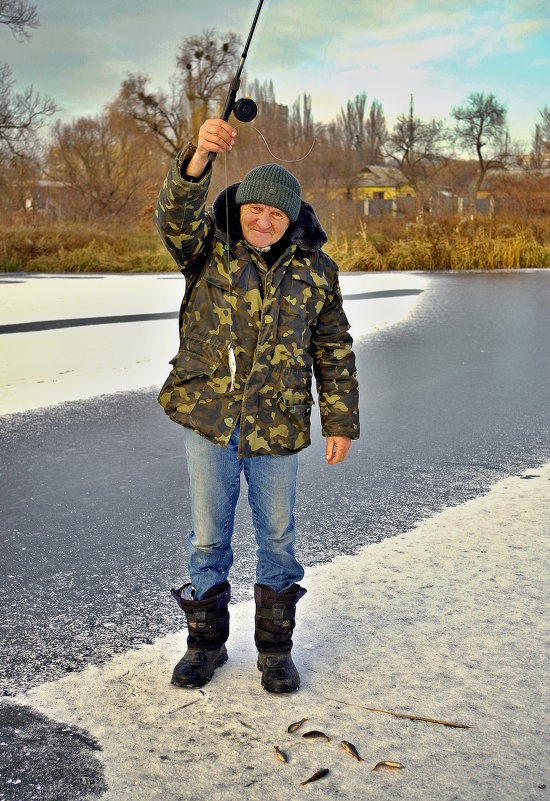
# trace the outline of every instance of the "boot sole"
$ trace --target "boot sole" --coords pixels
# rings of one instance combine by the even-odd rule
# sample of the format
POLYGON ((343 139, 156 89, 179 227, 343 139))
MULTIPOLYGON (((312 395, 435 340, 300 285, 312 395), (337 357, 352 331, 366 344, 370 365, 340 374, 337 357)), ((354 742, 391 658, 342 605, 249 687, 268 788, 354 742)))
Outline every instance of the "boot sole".
POLYGON ((261 684, 263 689, 270 694, 288 694, 294 692, 299 689, 300 685, 296 687, 288 688, 273 688, 271 689, 267 688, 262 680, 261 684))
POLYGON ((213 671, 205 680, 201 682, 189 683, 185 683, 172 679, 171 680, 171 684, 178 687, 182 688, 187 689, 199 688, 205 686, 213 678, 215 670, 223 665, 228 661, 228 657, 227 653, 219 658, 213 666, 213 671))
MULTIPOLYGON (((268 688, 265 684, 262 675, 261 685, 263 689, 267 692, 271 694, 287 694, 295 691, 299 689, 300 683, 295 687, 289 687, 291 688, 283 687, 278 687, 268 688)), ((261 662, 257 661, 257 669, 262 672, 261 662)))

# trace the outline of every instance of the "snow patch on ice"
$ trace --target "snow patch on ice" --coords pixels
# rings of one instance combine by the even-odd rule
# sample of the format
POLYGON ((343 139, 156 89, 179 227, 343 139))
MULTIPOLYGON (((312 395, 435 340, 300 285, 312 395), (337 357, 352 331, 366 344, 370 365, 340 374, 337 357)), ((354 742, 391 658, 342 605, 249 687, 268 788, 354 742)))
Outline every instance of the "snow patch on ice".
MULTIPOLYGON (((170 370, 168 363, 178 348, 177 319, 72 327, 45 331, 2 335, 0 339, 2 362, 0 377, 0 414, 20 412, 101 395, 161 386, 170 370)), ((184 289, 183 277, 175 275, 42 276, 26 275, 18 282, 0 282, 0 318, 4 324, 53 320, 167 312, 177 312, 184 289)), ((413 312, 420 295, 354 299, 353 295, 397 289, 423 289, 428 278, 416 273, 382 274, 345 274, 341 274, 341 286, 353 338, 358 341, 371 333, 404 320, 413 312)))

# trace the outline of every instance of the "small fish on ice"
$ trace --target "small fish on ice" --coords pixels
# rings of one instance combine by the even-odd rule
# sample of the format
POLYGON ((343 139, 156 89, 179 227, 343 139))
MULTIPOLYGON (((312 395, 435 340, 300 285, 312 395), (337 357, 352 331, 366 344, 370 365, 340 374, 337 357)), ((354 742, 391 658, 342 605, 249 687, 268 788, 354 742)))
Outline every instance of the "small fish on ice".
POLYGON ((341 744, 344 751, 345 751, 355 758, 359 762, 365 761, 359 754, 355 746, 351 743, 342 739, 341 744))
POLYGON ((402 763, 390 760, 385 760, 377 763, 372 769, 372 771, 380 770, 384 768, 395 769, 401 769, 405 767, 402 763))
POLYGON ((278 760, 284 763, 288 763, 288 758, 287 756, 278 746, 274 745, 273 748, 274 748, 275 756, 278 760))
POLYGON ((323 768, 316 772, 312 776, 305 780, 299 783, 302 787, 307 784, 318 780, 326 776, 330 772, 328 768, 323 768))
POLYGON ((304 722, 308 721, 308 717, 304 717, 299 721, 297 721, 289 725, 287 729, 288 733, 292 733, 298 729, 302 726, 304 722))
POLYGON ((304 733, 302 737, 306 739, 323 739, 329 742, 332 739, 323 732, 316 730, 312 730, 304 733))

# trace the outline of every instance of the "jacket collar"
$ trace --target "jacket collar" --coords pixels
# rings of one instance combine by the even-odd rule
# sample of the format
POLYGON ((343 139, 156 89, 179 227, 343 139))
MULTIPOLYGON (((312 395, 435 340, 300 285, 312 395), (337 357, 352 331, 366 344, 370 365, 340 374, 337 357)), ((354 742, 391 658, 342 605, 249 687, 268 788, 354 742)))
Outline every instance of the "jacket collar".
MULTIPOLYGON (((309 251, 319 250, 327 241, 327 236, 318 219, 312 206, 307 202, 302 200, 299 215, 296 222, 290 224, 288 231, 291 243, 309 251)), ((228 227, 230 242, 234 243, 243 238, 240 223, 240 211, 235 199, 236 193, 239 183, 229 184, 226 189, 222 190, 214 200, 212 211, 216 228, 225 236, 228 227), (227 226, 227 216, 229 220, 229 226, 227 226)))

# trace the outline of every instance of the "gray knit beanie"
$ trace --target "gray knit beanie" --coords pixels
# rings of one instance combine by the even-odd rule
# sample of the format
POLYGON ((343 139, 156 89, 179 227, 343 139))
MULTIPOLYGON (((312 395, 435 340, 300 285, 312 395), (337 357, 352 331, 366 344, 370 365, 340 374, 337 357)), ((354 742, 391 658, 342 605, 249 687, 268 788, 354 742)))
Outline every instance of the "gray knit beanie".
POLYGON ((295 222, 299 214, 301 203, 301 190, 299 182, 288 170, 278 164, 272 163, 254 168, 248 173, 238 187, 236 194, 236 204, 241 205, 247 203, 259 203, 277 208, 284 212, 292 222, 295 222))

